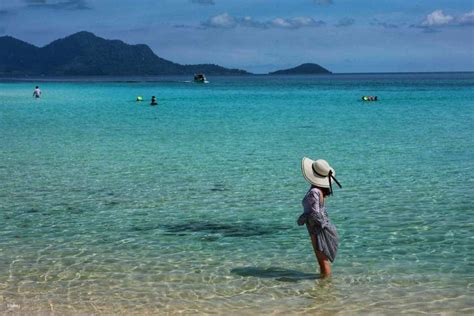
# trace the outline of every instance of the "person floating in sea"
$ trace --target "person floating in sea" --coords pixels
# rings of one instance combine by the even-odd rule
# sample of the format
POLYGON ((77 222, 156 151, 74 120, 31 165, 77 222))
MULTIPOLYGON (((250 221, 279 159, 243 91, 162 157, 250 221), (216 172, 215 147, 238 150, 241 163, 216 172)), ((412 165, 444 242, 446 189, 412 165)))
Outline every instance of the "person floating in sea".
POLYGON ((378 97, 376 96, 363 96, 362 99, 364 101, 377 101, 378 99, 378 97))
POLYGON ((155 106, 158 104, 157 101, 156 96, 152 96, 150 105, 155 106))
POLYGON ((297 222, 300 226, 306 224, 307 229, 310 236, 314 252, 320 268, 320 275, 322 279, 331 276, 331 267, 330 262, 333 262, 336 256, 339 240, 336 228, 330 221, 327 212, 324 200, 332 194, 332 186, 333 180, 340 188, 341 186, 335 177, 335 171, 325 160, 321 159, 314 161, 305 157, 302 160, 302 172, 304 177, 311 185, 303 200, 303 205, 304 211, 299 217, 297 222))
POLYGON ((37 99, 38 98, 40 98, 42 93, 39 87, 40 86, 36 86, 33 92, 33 97, 37 99))

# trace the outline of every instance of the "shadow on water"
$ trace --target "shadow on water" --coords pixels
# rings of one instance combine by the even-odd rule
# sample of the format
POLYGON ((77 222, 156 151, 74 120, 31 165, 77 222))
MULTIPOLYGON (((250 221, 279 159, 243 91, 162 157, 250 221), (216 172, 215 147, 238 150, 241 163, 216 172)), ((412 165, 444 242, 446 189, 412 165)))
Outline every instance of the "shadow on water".
POLYGON ((216 186, 212 188, 211 187, 210 191, 215 192, 219 192, 230 191, 227 189, 222 187, 218 187, 216 186))
POLYGON ((289 230, 289 227, 255 223, 244 223, 226 224, 203 222, 190 222, 186 223, 173 225, 166 225, 164 228, 168 234, 179 235, 186 233, 199 233, 220 235, 224 237, 247 237, 268 235, 283 232, 289 230))
POLYGON ((235 268, 231 270, 231 273, 237 274, 244 277, 274 278, 279 281, 286 282, 297 282, 303 280, 315 280, 320 278, 318 274, 299 272, 301 271, 287 269, 276 267, 263 268, 255 267, 242 267, 240 268, 235 268))

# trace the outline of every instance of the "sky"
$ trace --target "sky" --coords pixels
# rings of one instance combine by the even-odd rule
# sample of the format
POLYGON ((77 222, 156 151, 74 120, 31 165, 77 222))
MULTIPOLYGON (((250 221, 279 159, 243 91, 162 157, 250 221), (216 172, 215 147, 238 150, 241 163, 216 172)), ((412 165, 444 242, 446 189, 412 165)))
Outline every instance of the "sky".
POLYGON ((182 64, 212 63, 231 68, 238 68, 259 74, 295 66, 306 62, 316 63, 336 73, 371 72, 474 71, 474 0, 0 0, 0 36, 9 35, 41 47, 57 39, 84 30, 108 39, 119 39, 130 44, 147 44, 158 56, 182 64))

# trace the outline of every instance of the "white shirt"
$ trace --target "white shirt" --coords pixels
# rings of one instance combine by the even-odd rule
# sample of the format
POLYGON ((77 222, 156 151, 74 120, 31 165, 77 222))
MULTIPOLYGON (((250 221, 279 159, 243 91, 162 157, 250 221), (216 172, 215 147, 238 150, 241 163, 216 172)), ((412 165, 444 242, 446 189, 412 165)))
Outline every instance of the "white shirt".
POLYGON ((38 97, 42 96, 41 95, 41 90, 38 88, 36 88, 33 93, 33 96, 38 97))

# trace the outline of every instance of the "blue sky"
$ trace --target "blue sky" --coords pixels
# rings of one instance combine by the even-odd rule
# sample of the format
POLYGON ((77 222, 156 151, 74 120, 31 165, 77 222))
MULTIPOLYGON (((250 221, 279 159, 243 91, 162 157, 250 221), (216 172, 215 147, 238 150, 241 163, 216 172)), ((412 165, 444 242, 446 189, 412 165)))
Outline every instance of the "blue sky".
POLYGON ((183 64, 214 63, 227 67, 240 68, 257 73, 292 67, 305 62, 317 63, 335 72, 455 71, 474 71, 474 0, 468 0, 391 0, 177 0, 0 0, 0 35, 9 35, 39 46, 81 30, 86 30, 109 39, 120 39, 131 44, 143 43, 149 45, 158 56, 183 64))

